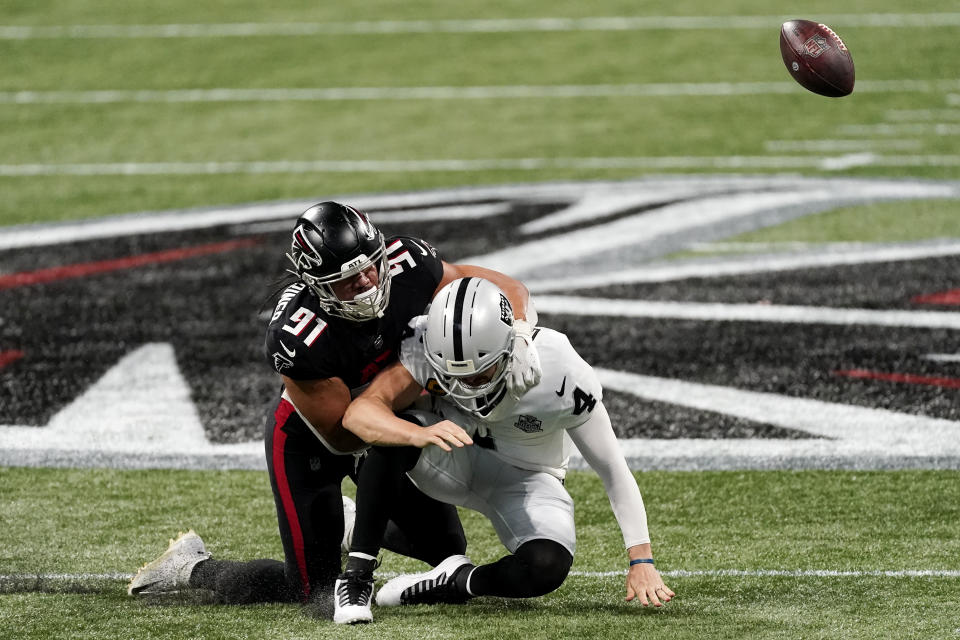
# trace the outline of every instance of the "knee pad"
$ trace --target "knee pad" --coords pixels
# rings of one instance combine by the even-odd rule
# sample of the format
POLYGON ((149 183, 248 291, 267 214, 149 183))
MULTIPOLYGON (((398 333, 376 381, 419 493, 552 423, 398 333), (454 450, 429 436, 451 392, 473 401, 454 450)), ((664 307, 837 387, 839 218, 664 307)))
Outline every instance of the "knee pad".
POLYGON ((526 565, 531 582, 530 586, 537 596, 552 592, 561 586, 567 576, 572 565, 573 557, 564 546, 552 540, 540 539, 526 542, 517 549, 515 556, 526 565))

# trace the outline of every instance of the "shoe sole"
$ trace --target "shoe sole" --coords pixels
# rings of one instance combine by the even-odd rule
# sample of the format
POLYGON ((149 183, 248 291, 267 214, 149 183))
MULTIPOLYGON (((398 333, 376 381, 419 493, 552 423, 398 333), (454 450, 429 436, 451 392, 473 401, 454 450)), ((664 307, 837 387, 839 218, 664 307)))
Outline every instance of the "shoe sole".
POLYGON ((365 624, 373 621, 372 612, 365 612, 346 616, 340 619, 337 618, 336 613, 334 616, 334 622, 337 624, 365 624))

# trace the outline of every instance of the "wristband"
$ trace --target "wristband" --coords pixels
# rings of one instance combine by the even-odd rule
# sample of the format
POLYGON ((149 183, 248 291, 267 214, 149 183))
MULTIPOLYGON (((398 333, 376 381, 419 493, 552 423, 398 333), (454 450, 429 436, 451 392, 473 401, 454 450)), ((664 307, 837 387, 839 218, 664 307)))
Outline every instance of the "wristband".
POLYGON ((629 566, 633 566, 639 564, 644 564, 644 563, 653 565, 654 563, 653 558, 640 558, 638 559, 633 559, 629 561, 629 566))

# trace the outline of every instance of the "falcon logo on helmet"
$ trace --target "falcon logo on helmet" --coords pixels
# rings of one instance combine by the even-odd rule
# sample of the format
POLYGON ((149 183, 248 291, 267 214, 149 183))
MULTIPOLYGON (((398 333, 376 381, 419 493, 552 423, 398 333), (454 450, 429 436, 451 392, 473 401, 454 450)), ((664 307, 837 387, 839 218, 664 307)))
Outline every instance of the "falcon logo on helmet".
POLYGON ((425 355, 435 374, 436 385, 464 409, 480 417, 486 417, 504 397, 515 332, 512 325, 513 313, 509 303, 501 290, 492 282, 478 278, 463 278, 452 281, 436 295, 428 313, 427 325, 423 342, 425 355))
POLYGON ((329 201, 313 205, 301 214, 293 231, 290 252, 286 255, 295 268, 289 270, 308 286, 318 298, 322 307, 328 314, 359 322, 382 317, 389 302, 391 278, 383 235, 364 214, 352 207, 329 201), (357 277, 362 273, 375 283, 371 288, 345 300, 337 296, 333 286, 357 277))
POLYGON ((322 257, 317 249, 307 240, 304 225, 300 224, 294 231, 293 236, 293 246, 299 250, 297 267, 305 271, 315 267, 322 267, 322 257))

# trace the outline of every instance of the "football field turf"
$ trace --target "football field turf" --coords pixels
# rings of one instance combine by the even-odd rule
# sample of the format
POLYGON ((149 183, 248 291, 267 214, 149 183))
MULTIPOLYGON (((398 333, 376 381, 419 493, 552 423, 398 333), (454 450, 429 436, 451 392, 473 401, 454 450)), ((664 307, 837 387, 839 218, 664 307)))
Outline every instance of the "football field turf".
MULTIPOLYGON (((0 17, 0 283, 10 274, 166 249, 167 234, 149 233, 118 248, 108 242, 3 250, 6 228, 170 210, 181 220, 215 207, 487 185, 613 181, 658 176, 871 178, 955 187, 960 176, 960 57, 953 55, 960 30, 956 1, 928 0, 915 6, 889 0, 731 1, 430 1, 163 3, 135 7, 117 0, 7 0, 0 17), (792 81, 780 60, 776 33, 782 20, 821 19, 843 36, 857 67, 857 85, 851 97, 833 100, 807 93, 792 81)), ((465 607, 376 608, 374 625, 346 629, 307 617, 295 606, 218 607, 200 596, 134 601, 124 593, 125 577, 165 548, 167 538, 193 526, 218 558, 281 557, 271 494, 263 471, 0 467, 0 638, 636 638, 959 638, 960 630, 960 472, 951 469, 639 472, 659 568, 679 596, 662 611, 623 602, 624 550, 603 490, 593 473, 572 471, 568 485, 577 505, 578 550, 572 574, 558 592, 528 601, 477 600, 465 607)), ((860 346, 851 332, 776 330, 759 357, 706 340, 702 325, 685 321, 692 333, 663 343, 664 358, 620 354, 624 344, 591 351, 590 335, 575 336, 590 360, 611 368, 624 359, 725 383, 786 388, 785 392, 953 421, 957 414, 956 364, 924 365, 926 385, 841 387, 815 365, 833 352, 894 361, 898 351, 955 358, 957 332, 876 334, 860 346), (765 357, 783 368, 751 369, 765 357), (703 353, 683 370, 689 350, 703 353)), ((95 350, 134 350, 150 321, 132 313, 128 335, 109 328, 89 336, 81 321, 112 321, 113 301, 149 287, 166 272, 146 272, 128 286, 77 285, 91 300, 80 314, 66 296, 73 282, 0 291, 0 430, 38 427, 108 368, 72 343, 95 350), (63 397, 37 399, 40 382, 63 397)), ((945 242, 960 239, 960 200, 953 197, 896 197, 798 218, 681 251, 675 258, 803 251, 829 246, 945 242)), ((257 437, 260 413, 237 428, 235 408, 263 387, 232 376, 249 362, 220 362, 223 326, 190 316, 197 341, 179 349, 180 364, 238 382, 231 394, 209 394, 204 372, 193 377, 209 436, 226 445, 257 437)), ((889 265, 807 284, 824 306, 852 300, 867 308, 909 307, 900 269, 889 265)), ((771 428, 681 413, 656 405, 638 418, 649 435, 679 422, 736 440, 771 428)), ((495 240, 465 237, 456 220, 410 227, 457 258, 500 249, 495 240)), ((233 271, 218 264, 186 273, 165 291, 161 312, 179 316, 205 274, 233 271)), ((493 561, 502 550, 483 518, 462 512, 474 561, 493 561)), ((957 291, 956 257, 926 262, 922 293, 957 291)), ((746 296, 737 287, 701 284, 649 296, 746 296)), ((544 317, 572 334, 589 321, 561 313, 544 317)), ((386 553, 383 572, 419 570, 418 564, 386 553)), ((610 392, 611 413, 630 417, 632 399, 610 392)), ((262 361, 256 339, 244 348, 262 361)))
MULTIPOLYGON (((163 550, 166 537, 193 526, 217 558, 279 557, 269 485, 263 472, 33 470, 10 468, 1 471, 5 529, 0 626, 22 638, 322 638, 345 637, 398 638, 637 638, 951 638, 957 633, 960 598, 960 544, 955 531, 960 512, 960 473, 939 471, 867 472, 648 472, 636 474, 647 504, 658 565, 678 597, 661 611, 624 602, 624 557, 621 539, 597 476, 575 471, 567 483, 577 505, 578 552, 570 577, 557 592, 527 602, 479 598, 465 606, 423 606, 395 609, 376 607, 374 624, 348 629, 306 617, 296 605, 231 607, 212 604, 199 595, 134 600, 126 596, 124 576, 163 550)), ((503 552, 490 526, 475 514, 462 511, 472 560, 493 561, 503 552)), ((383 571, 422 570, 424 565, 385 552, 383 571)))
POLYGON ((364 2, 341 6, 302 1, 267 6, 252 2, 231 3, 229 11, 180 1, 165 3, 162 10, 133 9, 120 2, 31 2, 6 2, 0 48, 6 71, 0 79, 0 189, 0 222, 7 224, 141 211, 315 196, 558 179, 630 178, 643 173, 735 171, 955 178, 958 174, 956 102, 960 87, 960 63, 950 54, 959 26, 954 2, 931 0, 909 15, 901 3, 810 1, 800 8, 790 3, 740 0, 715 6, 692 0, 681 2, 510 2, 492 8, 487 2, 364 2), (777 43, 779 23, 799 12, 829 22, 846 41, 857 67, 857 88, 851 98, 827 99, 805 92, 791 80, 781 61, 777 43))

